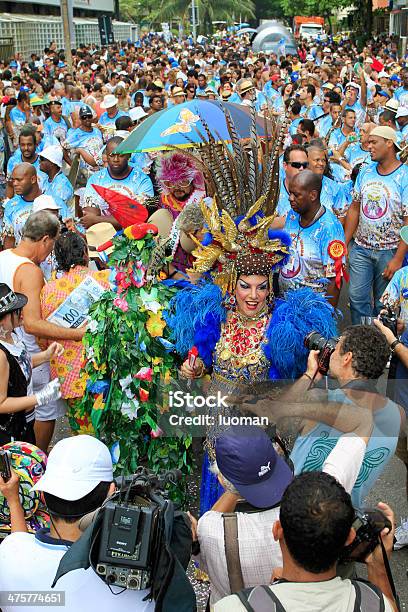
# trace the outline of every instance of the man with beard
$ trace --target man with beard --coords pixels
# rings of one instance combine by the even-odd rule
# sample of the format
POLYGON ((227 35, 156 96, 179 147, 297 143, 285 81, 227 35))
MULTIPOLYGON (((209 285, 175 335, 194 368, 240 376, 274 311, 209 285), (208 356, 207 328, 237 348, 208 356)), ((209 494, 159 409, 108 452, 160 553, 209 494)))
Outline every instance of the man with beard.
POLYGON ((42 181, 47 177, 40 172, 40 159, 36 149, 37 143, 35 133, 35 128, 27 126, 21 129, 19 137, 19 147, 8 161, 7 168, 7 180, 6 197, 9 198, 13 197, 14 193, 12 174, 15 167, 21 163, 27 163, 33 165, 42 181))
POLYGON ((141 203, 148 197, 153 195, 153 186, 149 177, 139 169, 129 165, 130 154, 123 155, 114 152, 123 139, 119 137, 113 137, 108 142, 105 149, 108 166, 93 174, 89 179, 81 200, 81 205, 83 212, 81 223, 86 229, 102 221, 110 223, 117 229, 121 229, 121 225, 111 213, 109 209, 109 199, 113 192, 141 203), (96 190, 94 185, 107 189, 106 201, 96 190))

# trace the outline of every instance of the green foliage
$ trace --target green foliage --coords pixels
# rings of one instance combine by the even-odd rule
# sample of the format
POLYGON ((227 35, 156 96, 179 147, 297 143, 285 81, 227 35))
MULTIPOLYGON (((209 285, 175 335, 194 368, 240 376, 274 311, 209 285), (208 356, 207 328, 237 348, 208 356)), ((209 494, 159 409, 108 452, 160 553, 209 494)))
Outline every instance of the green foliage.
POLYGON ((326 17, 331 15, 338 10, 345 7, 353 5, 358 0, 280 0, 281 6, 285 15, 292 17, 296 15, 303 16, 322 16, 326 17))
MULTIPOLYGON (((142 463, 155 471, 179 468, 186 476, 190 471, 192 462, 190 437, 156 437, 158 417, 166 407, 163 403, 168 395, 163 390, 172 377, 177 378, 177 366, 174 355, 166 350, 159 338, 167 338, 167 329, 162 312, 175 290, 155 280, 152 285, 146 284, 146 272, 154 242, 150 235, 141 240, 132 240, 123 235, 114 239, 115 249, 108 263, 115 268, 116 290, 107 291, 90 311, 90 325, 84 339, 85 351, 84 371, 88 378, 87 388, 78 410, 76 423, 84 424, 84 417, 91 421, 96 435, 106 443, 114 456, 118 455, 116 474, 130 474, 142 463)), ((173 492, 173 498, 183 502, 186 493, 184 480, 173 492)))

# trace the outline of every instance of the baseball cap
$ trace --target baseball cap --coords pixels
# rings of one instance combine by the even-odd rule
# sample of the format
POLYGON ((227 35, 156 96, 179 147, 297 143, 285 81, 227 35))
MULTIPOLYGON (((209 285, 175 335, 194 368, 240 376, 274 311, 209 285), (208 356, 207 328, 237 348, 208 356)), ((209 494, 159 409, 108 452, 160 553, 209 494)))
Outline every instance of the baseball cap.
POLYGON ((79 113, 79 117, 82 118, 92 117, 93 116, 92 111, 88 106, 84 105, 80 107, 79 113))
POLYGON ((378 126, 371 131, 370 136, 378 136, 383 138, 387 140, 391 140, 398 149, 401 150, 401 148, 397 141, 397 134, 395 130, 388 126, 378 126))
POLYGON ((261 428, 253 426, 236 425, 229 428, 222 433, 216 440, 216 461, 221 474, 231 482, 245 499, 253 506, 260 508, 268 508, 280 502, 283 493, 293 478, 292 471, 286 462, 277 454, 269 437, 261 428))
POLYGON ((79 435, 63 439, 58 442, 50 452, 45 473, 31 489, 33 491, 42 491, 53 495, 61 499, 72 501, 79 500, 88 494, 101 482, 113 482, 113 472, 111 456, 108 447, 96 438, 88 435, 79 435))
POLYGON ((378 90, 377 93, 377 95, 379 95, 383 97, 385 97, 389 99, 390 97, 390 96, 386 91, 382 90, 378 90))
POLYGON ((62 101, 58 98, 54 96, 50 96, 48 99, 48 103, 49 105, 53 104, 57 104, 62 106, 62 101))
POLYGON ((103 100, 101 104, 100 105, 101 108, 106 109, 110 108, 118 104, 118 100, 115 95, 111 94, 106 94, 108 95, 105 95, 103 100))
POLYGON ((306 57, 306 61, 310 61, 310 62, 314 61, 314 56, 312 54, 308 54, 306 57))
POLYGON ((271 75, 270 79, 272 82, 276 82, 281 79, 280 75, 276 74, 272 74, 274 75, 271 75))
POLYGON ((54 164, 61 168, 63 164, 63 152, 61 146, 57 145, 50 145, 40 152, 40 157, 48 160, 54 164))
POLYGON ((129 110, 128 113, 130 117, 133 122, 137 121, 146 116, 147 116, 147 114, 142 107, 138 106, 140 107, 135 107, 129 110))
POLYGON ((396 119, 397 119, 401 117, 407 117, 408 115, 408 108, 400 106, 397 111, 396 115, 396 119))
POLYGON ((331 54, 332 52, 330 48, 328 47, 327 47, 323 49, 323 53, 326 54, 331 54))
POLYGON ((386 72, 383 70, 384 71, 380 71, 378 75, 378 78, 385 78, 389 79, 390 77, 390 75, 386 72))
POLYGON ((32 209, 32 213, 38 212, 42 210, 60 210, 60 206, 56 202, 52 196, 43 194, 34 199, 32 209))
MULTIPOLYGON (((88 246, 88 253, 90 258, 96 259, 100 259, 100 253, 97 251, 98 247, 111 240, 116 235, 116 230, 112 224, 105 222, 101 222, 90 227, 86 232, 86 239, 88 246)), ((105 255, 110 255, 113 250, 113 245, 104 250, 105 255)))

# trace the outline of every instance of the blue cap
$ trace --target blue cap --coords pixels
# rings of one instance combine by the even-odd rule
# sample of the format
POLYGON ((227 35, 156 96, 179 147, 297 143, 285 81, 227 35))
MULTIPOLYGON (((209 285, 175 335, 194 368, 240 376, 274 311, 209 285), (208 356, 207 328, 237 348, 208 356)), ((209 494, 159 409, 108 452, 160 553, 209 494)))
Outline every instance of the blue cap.
POLYGON ((269 508, 279 503, 285 490, 293 478, 292 472, 286 461, 277 454, 269 437, 261 428, 254 426, 239 425, 228 428, 216 439, 216 461, 221 474, 231 482, 242 496, 253 506, 259 508, 269 508))
POLYGON ((9 66, 14 68, 18 67, 18 65, 16 61, 14 60, 12 60, 9 64, 9 66))
POLYGON ((391 81, 395 81, 400 82, 400 78, 396 75, 395 74, 391 76, 390 79, 391 81))

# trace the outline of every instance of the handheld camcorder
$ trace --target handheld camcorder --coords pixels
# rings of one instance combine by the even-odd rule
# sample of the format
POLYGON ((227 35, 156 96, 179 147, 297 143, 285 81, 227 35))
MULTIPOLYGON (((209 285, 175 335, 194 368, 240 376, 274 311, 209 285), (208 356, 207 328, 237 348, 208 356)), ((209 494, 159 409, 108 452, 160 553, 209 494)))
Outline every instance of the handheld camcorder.
POLYGON ((0 450, 0 474, 4 482, 8 482, 11 477, 11 459, 10 452, 5 450, 0 450))
POLYGON ((164 533, 164 515, 167 493, 164 489, 169 482, 173 484, 182 477, 180 470, 174 470, 158 475, 145 468, 139 468, 134 475, 117 480, 119 491, 106 501, 103 507, 102 525, 100 535, 94 543, 95 550, 91 551, 92 565, 99 576, 105 583, 133 590, 142 590, 150 587, 163 543, 164 533))
POLYGON ((392 526, 390 522, 379 509, 362 509, 356 511, 355 519, 352 525, 356 532, 356 538, 347 546, 343 550, 340 560, 344 562, 351 561, 364 562, 367 557, 372 553, 379 543, 380 539, 380 535, 383 529, 387 528, 391 530, 392 526))
POLYGON ((318 366, 318 371, 325 376, 329 370, 330 358, 335 349, 338 342, 338 338, 326 338, 317 331, 312 331, 305 337, 304 342, 305 347, 309 350, 315 350, 319 351, 318 366))

